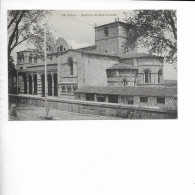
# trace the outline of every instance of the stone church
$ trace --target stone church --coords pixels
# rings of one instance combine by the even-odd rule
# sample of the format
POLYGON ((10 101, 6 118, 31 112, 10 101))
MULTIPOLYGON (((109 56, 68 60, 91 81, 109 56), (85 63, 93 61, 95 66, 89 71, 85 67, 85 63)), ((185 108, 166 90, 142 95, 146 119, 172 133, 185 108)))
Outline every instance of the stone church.
MULTIPOLYGON (((94 27, 95 31, 95 41, 94 45, 83 48, 76 49, 72 49, 63 38, 59 38, 55 43, 47 43, 47 68, 48 96, 56 96, 68 99, 74 99, 74 91, 85 86, 90 87, 114 87, 149 86, 163 86, 163 57, 152 56, 146 53, 138 53, 136 49, 133 50, 129 48, 124 47, 124 45, 128 31, 128 26, 126 23, 119 21, 94 27)), ((44 56, 35 50, 27 49, 28 50, 21 51, 17 53, 17 66, 19 78, 18 80, 19 86, 19 94, 30 94, 36 96, 44 96, 45 92, 44 56)))

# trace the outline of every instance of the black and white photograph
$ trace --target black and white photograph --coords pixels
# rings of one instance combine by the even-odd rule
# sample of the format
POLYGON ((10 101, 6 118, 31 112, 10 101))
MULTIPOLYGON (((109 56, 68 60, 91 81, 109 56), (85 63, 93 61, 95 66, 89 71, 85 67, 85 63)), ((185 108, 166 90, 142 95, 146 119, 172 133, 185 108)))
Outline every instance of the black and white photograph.
POLYGON ((8 59, 8 88, 9 110, 9 120, 18 120, 22 121, 39 120, 108 120, 141 119, 177 119, 177 100, 178 100, 177 89, 177 10, 172 9, 160 10, 141 10, 7 10, 8 59))
POLYGON ((195 195, 195 130, 194 117, 195 105, 193 99, 195 97, 194 82, 195 65, 194 60, 195 26, 193 25, 195 16, 195 3, 188 1, 178 1, 84 0, 1 0, 0 34, 1 38, 0 51, 0 87, 1 91, 0 106, 0 195, 195 195))

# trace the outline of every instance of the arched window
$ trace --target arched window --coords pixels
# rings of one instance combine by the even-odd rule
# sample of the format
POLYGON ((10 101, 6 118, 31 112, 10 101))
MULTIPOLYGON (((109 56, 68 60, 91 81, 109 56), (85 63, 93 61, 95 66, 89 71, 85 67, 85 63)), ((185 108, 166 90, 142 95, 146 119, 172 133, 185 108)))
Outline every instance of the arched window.
POLYGON ((21 56, 19 52, 17 55, 17 59, 18 63, 21 63, 21 56))
POLYGON ((149 70, 145 70, 144 73, 144 83, 151 83, 151 71, 149 70))
POLYGON ((127 79, 123 79, 122 83, 123 81, 123 86, 127 86, 128 82, 127 79))
POLYGON ((59 52, 59 47, 57 47, 57 52, 59 52))
POLYGON ((73 75, 73 60, 74 59, 70 58, 69 57, 68 62, 70 69, 70 75, 73 75))
POLYGON ((30 54, 29 57, 29 64, 32 64, 32 54, 30 54))
POLYGON ((108 27, 105 27, 104 29, 104 33, 107 38, 109 34, 108 27))
POLYGON ((53 51, 53 49, 50 45, 47 47, 47 51, 51 51, 49 52, 53 51))
POLYGON ((20 59, 21 63, 24 63, 24 56, 23 52, 20 56, 20 59))
POLYGON ((71 86, 67 86, 67 92, 70 93, 71 93, 71 86))
POLYGON ((52 56, 51 54, 48 58, 51 60, 52 60, 52 56))
POLYGON ((63 46, 61 44, 60 49, 60 51, 63 51, 63 46))
POLYGON ((34 59, 34 63, 37 64, 37 56, 35 56, 34 59))
POLYGON ((161 68, 158 72, 158 83, 162 83, 162 79, 163 73, 161 68))
POLYGON ((78 87, 77 86, 73 86, 73 89, 74 91, 77 90, 78 87))

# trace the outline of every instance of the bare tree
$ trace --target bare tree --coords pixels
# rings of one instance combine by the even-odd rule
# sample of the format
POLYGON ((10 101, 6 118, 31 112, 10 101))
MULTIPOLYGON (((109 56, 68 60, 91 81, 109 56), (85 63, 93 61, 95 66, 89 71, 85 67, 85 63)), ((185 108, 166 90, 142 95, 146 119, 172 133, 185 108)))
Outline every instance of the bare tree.
POLYGON ((54 37, 53 36, 48 25, 43 26, 46 15, 51 14, 51 11, 37 10, 12 10, 8 11, 8 23, 7 27, 8 31, 8 60, 10 59, 12 50, 22 43, 26 42, 27 43, 34 45, 38 50, 42 50, 44 29, 46 27, 47 32, 48 36, 47 35, 48 39, 52 39, 54 37))
POLYGON ((19 45, 23 43, 25 43, 36 48, 39 52, 43 52, 44 35, 44 31, 46 31, 47 35, 47 40, 51 42, 55 39, 54 38, 52 33, 50 27, 46 24, 45 19, 48 14, 51 14, 51 11, 37 10, 11 10, 7 12, 8 16, 8 23, 7 27, 8 33, 8 67, 9 89, 9 93, 16 93, 16 87, 15 78, 17 77, 16 70, 13 59, 11 55, 12 51, 19 45))

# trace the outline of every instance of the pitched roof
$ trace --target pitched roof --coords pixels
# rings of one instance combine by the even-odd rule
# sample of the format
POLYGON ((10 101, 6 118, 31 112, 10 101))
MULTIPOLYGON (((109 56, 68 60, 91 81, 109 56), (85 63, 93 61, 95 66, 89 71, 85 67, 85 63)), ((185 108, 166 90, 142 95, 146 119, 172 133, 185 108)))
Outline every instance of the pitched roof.
POLYGON ((16 53, 25 52, 36 52, 37 50, 38 49, 33 49, 29 48, 29 49, 22 50, 16 53))
MULTIPOLYGON (((103 52, 96 50, 89 51, 91 50, 87 51, 83 51, 84 53, 89 54, 100 55, 104 56, 117 57, 119 59, 128 59, 135 58, 150 57, 160 57, 158 56, 152 55, 145 53, 140 53, 124 54, 120 55, 108 53, 103 52)), ((82 51, 78 49, 77 49, 77 51, 82 51)))
POLYGON ((134 65, 123 63, 118 63, 114 65, 111 67, 107 69, 112 70, 120 70, 118 69, 123 70, 137 70, 139 69, 132 66, 134 65))
POLYGON ((68 45, 66 41, 63 37, 59 37, 56 41, 55 45, 57 45, 61 43, 63 43, 67 45, 68 45))
POLYGON ((74 49, 77 50, 87 50, 93 48, 91 49, 96 48, 98 47, 95 45, 90 45, 92 46, 88 46, 80 48, 74 49))
MULTIPOLYGON (((19 72, 31 72, 44 71, 45 69, 44 65, 36 65, 28 67, 25 69, 21 69, 17 71, 19 72)), ((49 64, 48 63, 47 68, 48 71, 53 70, 57 70, 57 64, 49 64)))
MULTIPOLYGON (((96 51, 82 51, 84 54, 98 55, 103 56, 111 57, 120 58, 120 56, 119 55, 106 53, 104 52, 105 53, 98 51, 94 50, 96 51)), ((82 52, 80 50, 76 50, 80 52, 82 52)))
POLYGON ((154 55, 151 55, 147 53, 133 53, 131 54, 124 54, 120 57, 123 59, 124 58, 134 58, 147 57, 154 57, 154 55))
POLYGON ((103 87, 85 86, 87 87, 80 88, 75 91, 75 93, 91 93, 96 94, 115 95, 120 95, 137 96, 160 97, 172 97, 177 95, 177 88, 159 87, 138 87, 140 86, 132 87, 103 87))

